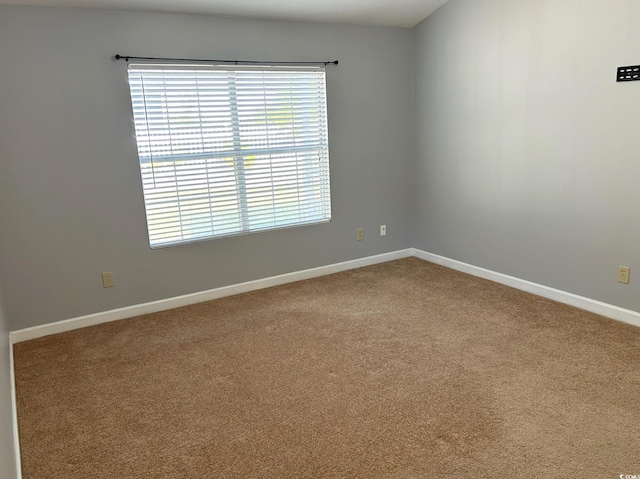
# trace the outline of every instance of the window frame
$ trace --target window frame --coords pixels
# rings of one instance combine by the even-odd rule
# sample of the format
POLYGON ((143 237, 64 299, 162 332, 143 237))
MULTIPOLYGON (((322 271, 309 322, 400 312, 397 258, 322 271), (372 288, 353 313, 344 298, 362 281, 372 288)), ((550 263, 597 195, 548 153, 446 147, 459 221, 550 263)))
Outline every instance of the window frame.
MULTIPOLYGON (((277 230, 329 223, 332 217, 326 82, 326 69, 322 67, 304 67, 286 66, 232 67, 228 65, 134 63, 127 66, 134 121, 138 160, 142 182, 148 239, 151 249, 155 249, 277 230), (176 71, 180 72, 201 71, 229 72, 234 79, 227 95, 229 101, 233 142, 233 150, 190 154, 174 153, 154 156, 151 146, 148 117, 146 121, 149 155, 143 155, 136 114, 136 104, 132 82, 132 69, 136 72, 148 70, 155 71, 176 71), (178 162, 200 159, 206 161, 232 157, 238 203, 236 210, 240 218, 240 227, 229 232, 214 233, 213 219, 216 215, 210 199, 209 215, 212 233, 193 237, 186 237, 183 225, 183 215, 181 211, 174 215, 180 226, 179 239, 159 240, 154 241, 148 197, 149 191, 145 185, 145 164, 149 163, 153 174, 155 162, 171 162, 176 170, 178 162), (316 122, 324 128, 316 128, 319 142, 313 145, 288 148, 245 148, 242 142, 242 116, 239 112, 239 99, 236 75, 240 72, 256 72, 260 74, 309 72, 320 73, 322 84, 313 98, 322 103, 316 122), (298 166, 304 161, 298 157, 306 151, 313 152, 318 151, 318 179, 312 188, 320 190, 320 198, 317 202, 309 201, 298 204, 298 216, 314 209, 303 205, 311 204, 322 213, 311 219, 292 221, 276 220, 275 189, 277 185, 272 174, 270 180, 273 209, 273 223, 251 226, 249 195, 246 183, 247 156, 267 156, 270 162, 279 155, 293 154, 295 158, 294 164, 298 166)), ((217 182, 210 180, 207 172, 206 186, 211 199, 211 189, 217 182)), ((180 203, 177 171, 175 174, 178 210, 180 203)), ((300 111, 291 106, 291 125, 295 125, 294 114, 300 111)), ((144 87, 142 97, 146 114, 147 108, 144 87)), ((295 185, 300 190, 301 181, 298 176, 295 185)), ((263 92, 266 99, 269 88, 264 88, 263 92)), ((268 138, 268 120, 265 129, 268 138)), ((201 119, 199 129, 203 128, 201 119)), ((265 116, 267 108, 265 98, 265 116)), ((292 140, 297 138, 293 133, 292 140)))

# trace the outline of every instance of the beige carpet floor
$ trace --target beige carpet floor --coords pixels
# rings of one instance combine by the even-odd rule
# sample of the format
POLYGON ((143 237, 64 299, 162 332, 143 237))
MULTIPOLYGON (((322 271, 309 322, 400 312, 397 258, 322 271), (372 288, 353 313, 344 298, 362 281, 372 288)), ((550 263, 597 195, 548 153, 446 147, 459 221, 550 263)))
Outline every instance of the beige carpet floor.
POLYGON ((155 478, 590 478, 617 479, 622 474, 640 474, 640 346, 637 328, 416 259, 411 258, 16 344, 14 348, 21 447, 24 479, 155 478))

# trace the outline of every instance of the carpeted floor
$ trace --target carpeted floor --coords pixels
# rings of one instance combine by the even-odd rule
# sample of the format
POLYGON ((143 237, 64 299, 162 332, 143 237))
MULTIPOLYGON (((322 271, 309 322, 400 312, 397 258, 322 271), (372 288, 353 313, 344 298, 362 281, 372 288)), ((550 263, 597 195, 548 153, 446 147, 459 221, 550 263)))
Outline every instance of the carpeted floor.
POLYGON ((637 328, 412 258, 402 260, 16 344, 15 363, 24 479, 163 478, 587 478, 617 479, 622 474, 640 474, 640 342, 637 328))

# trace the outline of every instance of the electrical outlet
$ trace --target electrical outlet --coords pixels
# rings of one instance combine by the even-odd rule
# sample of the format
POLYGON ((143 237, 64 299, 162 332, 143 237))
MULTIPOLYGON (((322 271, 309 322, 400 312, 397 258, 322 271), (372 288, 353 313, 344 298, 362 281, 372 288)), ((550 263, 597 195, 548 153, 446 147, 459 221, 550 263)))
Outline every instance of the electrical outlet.
POLYGON ((357 231, 357 241, 361 241, 364 240, 364 229, 362 228, 358 228, 357 231))
POLYGON ((102 274, 102 278, 103 288, 109 288, 114 287, 114 282, 113 273, 111 272, 105 272, 103 273, 102 274))
POLYGON ((618 282, 626 284, 629 284, 630 280, 630 268, 628 267, 623 266, 619 266, 618 273, 618 282))
POLYGON ((387 232, 386 227, 386 225, 380 225, 380 236, 386 236, 387 232))

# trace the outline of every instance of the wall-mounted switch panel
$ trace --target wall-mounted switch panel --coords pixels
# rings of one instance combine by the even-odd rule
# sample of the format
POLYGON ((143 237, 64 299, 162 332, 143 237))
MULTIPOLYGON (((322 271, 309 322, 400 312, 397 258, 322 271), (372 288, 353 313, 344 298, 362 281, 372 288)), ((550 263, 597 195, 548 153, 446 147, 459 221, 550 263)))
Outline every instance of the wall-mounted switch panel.
POLYGON ((636 66, 619 67, 617 71, 617 82, 640 81, 640 65, 634 65, 636 66))
POLYGON ((387 232, 386 227, 386 225, 380 225, 380 236, 386 236, 387 232))
POLYGON ((362 228, 358 228, 357 231, 357 240, 360 241, 364 240, 364 229, 362 228))

